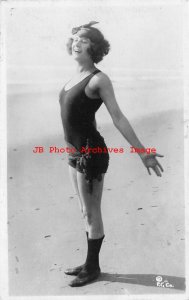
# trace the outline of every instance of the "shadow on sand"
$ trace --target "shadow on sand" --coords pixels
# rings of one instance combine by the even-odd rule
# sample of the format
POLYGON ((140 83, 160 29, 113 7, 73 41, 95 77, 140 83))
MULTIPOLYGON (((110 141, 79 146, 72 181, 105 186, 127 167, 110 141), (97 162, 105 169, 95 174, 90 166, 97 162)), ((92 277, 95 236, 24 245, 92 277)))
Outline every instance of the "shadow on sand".
POLYGON ((99 277, 97 281, 103 281, 116 282, 134 284, 139 285, 156 287, 174 289, 185 291, 185 278, 181 277, 163 275, 147 274, 119 274, 115 273, 115 274, 108 273, 104 273, 102 272, 100 277, 99 277))

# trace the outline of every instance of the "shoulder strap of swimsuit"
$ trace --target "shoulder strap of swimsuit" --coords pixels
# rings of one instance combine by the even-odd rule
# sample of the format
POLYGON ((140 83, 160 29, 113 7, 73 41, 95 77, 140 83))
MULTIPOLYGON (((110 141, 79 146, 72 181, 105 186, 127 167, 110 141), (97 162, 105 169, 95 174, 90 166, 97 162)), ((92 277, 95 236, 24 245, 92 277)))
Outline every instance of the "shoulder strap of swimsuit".
POLYGON ((94 75, 100 72, 102 72, 98 69, 93 72, 87 77, 85 78, 88 79, 86 84, 88 84, 88 83, 94 75))
MULTIPOLYGON (((88 84, 93 76, 98 73, 102 71, 98 69, 96 70, 89 75, 91 76, 88 77, 84 87, 84 93, 85 91, 85 89, 88 84)), ((89 98, 86 94, 86 92, 85 94, 87 98, 89 98)), ((100 98, 99 97, 99 99, 100 99, 100 98)))
POLYGON ((100 72, 102 72, 98 69, 96 70, 92 73, 94 75, 100 72))
MULTIPOLYGON (((98 69, 93 72, 83 80, 87 80, 85 82, 85 86, 86 86, 94 75, 100 72, 102 72, 98 69)), ((81 82, 82 82, 82 81, 81 80, 81 82)))

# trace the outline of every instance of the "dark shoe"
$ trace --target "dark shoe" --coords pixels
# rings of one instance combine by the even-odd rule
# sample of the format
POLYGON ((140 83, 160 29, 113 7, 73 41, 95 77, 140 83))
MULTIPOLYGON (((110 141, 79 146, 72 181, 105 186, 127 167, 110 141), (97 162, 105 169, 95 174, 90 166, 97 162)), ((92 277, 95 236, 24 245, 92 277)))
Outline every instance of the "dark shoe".
POLYGON ((83 265, 81 265, 77 267, 73 268, 69 268, 64 271, 65 274, 70 275, 78 275, 82 269, 85 265, 84 263, 83 265))
MULTIPOLYGON (((65 274, 70 275, 78 275, 79 273, 85 265, 85 262, 84 264, 74 268, 69 268, 64 271, 65 274)), ((86 231, 87 240, 88 242, 88 235, 89 235, 88 231, 86 231)))
POLYGON ((87 271, 85 267, 81 270, 81 271, 76 278, 69 283, 69 286, 73 287, 77 287, 82 286, 89 283, 98 278, 101 272, 100 268, 97 269, 89 272, 90 271, 87 271))

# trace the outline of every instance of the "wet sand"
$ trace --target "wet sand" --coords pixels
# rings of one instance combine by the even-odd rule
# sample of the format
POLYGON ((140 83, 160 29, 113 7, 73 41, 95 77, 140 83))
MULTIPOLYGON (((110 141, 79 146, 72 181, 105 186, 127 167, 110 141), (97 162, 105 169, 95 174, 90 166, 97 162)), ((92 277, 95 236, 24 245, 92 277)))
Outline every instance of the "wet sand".
POLYGON ((124 154, 111 154, 109 170, 105 178, 104 192, 102 202, 102 210, 105 232, 105 237, 100 255, 101 275, 99 279, 93 283, 79 288, 70 288, 67 283, 74 278, 64 274, 65 268, 83 263, 86 253, 86 239, 83 222, 79 209, 78 201, 72 190, 69 180, 66 154, 53 154, 48 152, 49 146, 65 147, 59 113, 59 106, 46 101, 45 96, 31 103, 28 94, 26 102, 18 95, 8 102, 8 188, 9 282, 10 295, 14 296, 55 295, 113 295, 124 294, 128 295, 139 294, 180 294, 184 292, 185 263, 184 258, 185 233, 184 228, 184 199, 183 126, 182 111, 178 109, 169 109, 143 116, 132 120, 132 124, 142 142, 149 147, 156 147, 157 151, 166 157, 159 159, 165 170, 162 178, 157 177, 153 174, 149 176, 138 156, 130 153, 130 147, 112 124, 99 125, 99 130, 104 137, 109 147, 124 147, 124 154), (157 287, 156 277, 161 274, 164 285, 170 283, 172 287, 157 287), (34 154, 32 150, 36 146, 43 146, 46 152, 39 154, 34 154), (44 117, 47 110, 49 119, 44 117))

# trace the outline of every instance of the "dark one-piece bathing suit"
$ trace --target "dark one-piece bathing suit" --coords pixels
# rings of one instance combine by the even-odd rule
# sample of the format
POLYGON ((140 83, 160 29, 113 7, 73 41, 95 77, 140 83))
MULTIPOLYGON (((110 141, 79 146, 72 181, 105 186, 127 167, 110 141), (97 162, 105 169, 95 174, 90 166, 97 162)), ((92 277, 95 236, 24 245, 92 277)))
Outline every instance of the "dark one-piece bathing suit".
POLYGON ((104 141, 104 139, 97 130, 94 124, 95 114, 103 102, 100 98, 90 99, 85 92, 85 88, 93 76, 101 70, 96 70, 88 76, 68 90, 62 89, 59 100, 61 109, 61 115, 64 132, 65 140, 68 146, 72 146, 77 151, 69 153, 68 164, 75 168, 81 173, 85 174, 85 178, 89 186, 90 194, 92 191, 92 180, 95 179, 102 180, 102 174, 107 172, 109 161, 109 157, 108 150, 104 141), (95 153, 94 149, 98 149, 99 150, 95 153), (92 147, 93 151, 89 151, 92 147))

